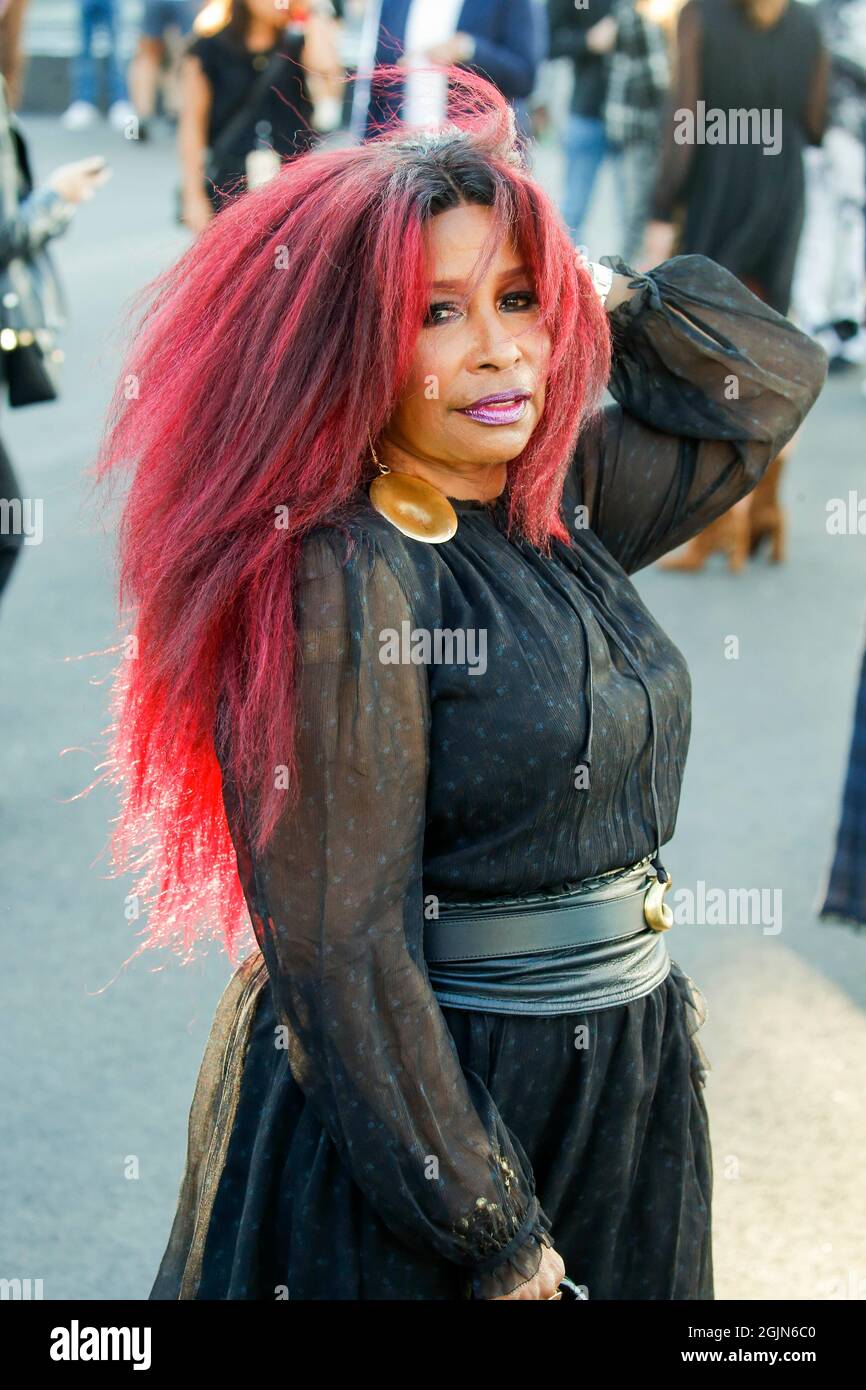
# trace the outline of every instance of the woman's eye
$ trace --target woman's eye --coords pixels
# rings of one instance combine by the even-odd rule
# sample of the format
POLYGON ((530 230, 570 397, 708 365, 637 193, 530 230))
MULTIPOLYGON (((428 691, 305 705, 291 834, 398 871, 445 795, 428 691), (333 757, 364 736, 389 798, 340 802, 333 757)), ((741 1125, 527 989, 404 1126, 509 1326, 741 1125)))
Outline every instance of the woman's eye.
MULTIPOLYGON (((525 312, 537 306, 537 297, 532 290, 510 292, 499 301, 499 308, 507 312, 525 312)), ((425 327, 453 322, 461 311, 461 305, 451 302, 437 302, 430 305, 425 320, 425 327)))
POLYGON ((426 325, 432 325, 449 322, 449 316, 457 311, 457 306, 452 303, 439 302, 430 305, 425 322, 426 325))
POLYGON ((537 305, 537 297, 533 291, 522 291, 512 292, 502 298, 502 306, 509 312, 518 312, 527 310, 537 305))

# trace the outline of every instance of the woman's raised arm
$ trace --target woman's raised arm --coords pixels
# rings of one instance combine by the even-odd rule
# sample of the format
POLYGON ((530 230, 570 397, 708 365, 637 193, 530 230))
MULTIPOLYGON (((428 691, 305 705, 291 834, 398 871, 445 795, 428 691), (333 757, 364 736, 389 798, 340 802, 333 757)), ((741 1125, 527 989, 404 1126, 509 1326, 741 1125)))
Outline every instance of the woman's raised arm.
POLYGON ((794 433, 816 399, 826 376, 827 358, 820 345, 750 292, 734 275, 702 255, 677 256, 643 275, 634 274, 619 258, 604 258, 620 274, 628 275, 635 290, 610 312, 614 351, 609 389, 617 404, 604 409, 599 423, 580 440, 572 466, 566 505, 585 507, 587 523, 627 572, 635 572, 692 537, 754 488, 768 465, 794 433))

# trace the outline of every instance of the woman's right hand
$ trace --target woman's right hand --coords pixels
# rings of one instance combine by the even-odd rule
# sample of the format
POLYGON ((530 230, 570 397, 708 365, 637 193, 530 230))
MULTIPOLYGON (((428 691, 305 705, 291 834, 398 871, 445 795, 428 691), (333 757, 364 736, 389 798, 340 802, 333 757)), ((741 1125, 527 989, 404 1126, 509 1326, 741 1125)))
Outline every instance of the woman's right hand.
POLYGON ((205 193, 197 190, 196 192, 187 193, 183 196, 182 207, 182 220, 184 225, 195 234, 201 233, 209 224, 213 216, 213 208, 209 199, 205 193))
POLYGON ((503 1295, 492 1301, 519 1300, 552 1300, 565 1273, 565 1265, 558 1253, 552 1247, 545 1247, 539 1268, 533 1279, 517 1288, 511 1293, 503 1295))
POLYGON ((96 189, 110 177, 110 171, 103 156, 93 156, 57 167, 47 178, 46 185, 57 193, 68 203, 76 204, 92 198, 96 189))

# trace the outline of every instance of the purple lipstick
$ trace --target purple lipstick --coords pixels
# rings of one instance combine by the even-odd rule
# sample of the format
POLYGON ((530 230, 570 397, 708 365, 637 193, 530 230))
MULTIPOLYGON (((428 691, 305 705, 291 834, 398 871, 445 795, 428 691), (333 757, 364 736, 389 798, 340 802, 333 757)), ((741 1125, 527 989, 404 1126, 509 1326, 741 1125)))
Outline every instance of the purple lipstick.
POLYGON ((531 398, 531 392, 512 390, 488 396, 475 401, 472 405, 462 408, 459 412, 480 423, 487 425, 510 425, 520 420, 525 412, 527 403, 531 398))

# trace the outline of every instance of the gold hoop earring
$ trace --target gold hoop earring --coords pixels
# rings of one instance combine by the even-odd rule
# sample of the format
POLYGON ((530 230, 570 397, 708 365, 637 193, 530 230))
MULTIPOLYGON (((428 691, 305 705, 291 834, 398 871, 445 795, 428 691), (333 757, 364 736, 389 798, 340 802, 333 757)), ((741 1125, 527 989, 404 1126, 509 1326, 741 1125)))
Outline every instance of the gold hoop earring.
POLYGON ((427 543, 439 544, 451 539, 457 531, 458 521, 456 511, 445 494, 428 482, 413 475, 394 471, 380 461, 369 433, 368 439, 373 460, 379 470, 379 475, 370 483, 369 494, 372 507, 407 537, 427 543))
POLYGON ((368 431, 368 442, 373 461, 381 475, 390 474, 391 470, 388 465, 381 462, 373 444, 371 435, 368 431))

